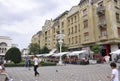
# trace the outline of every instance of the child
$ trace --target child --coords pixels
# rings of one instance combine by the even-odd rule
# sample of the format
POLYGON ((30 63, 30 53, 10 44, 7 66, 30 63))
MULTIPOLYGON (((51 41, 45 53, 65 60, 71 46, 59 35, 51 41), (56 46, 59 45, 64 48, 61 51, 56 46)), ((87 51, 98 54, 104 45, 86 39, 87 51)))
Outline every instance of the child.
POLYGON ((110 65, 112 69, 112 73, 110 77, 109 75, 108 78, 110 78, 110 81, 119 81, 119 77, 117 76, 119 76, 117 68, 116 69, 117 66, 113 61, 110 65))

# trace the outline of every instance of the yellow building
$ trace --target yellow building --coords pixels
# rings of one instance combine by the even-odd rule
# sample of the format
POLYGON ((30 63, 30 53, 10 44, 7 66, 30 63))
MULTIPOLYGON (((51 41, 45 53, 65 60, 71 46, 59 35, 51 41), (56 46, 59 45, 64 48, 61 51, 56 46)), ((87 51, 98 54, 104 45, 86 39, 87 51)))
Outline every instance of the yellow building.
POLYGON ((42 31, 37 32, 35 35, 32 36, 31 42, 35 44, 36 42, 39 46, 40 45, 40 41, 42 41, 40 38, 42 31))
POLYGON ((53 20, 49 20, 45 21, 45 23, 42 29, 42 32, 40 38, 41 38, 40 41, 41 41, 40 46, 42 46, 42 47, 46 45, 49 49, 52 49, 56 47, 57 41, 56 37, 58 30, 62 32, 61 33, 65 34, 64 40, 63 40, 66 45, 68 46, 69 50, 74 50, 89 49, 96 43, 100 45, 102 49, 101 52, 101 53, 103 56, 110 53, 110 51, 112 51, 116 50, 120 48, 120 9, 120 0, 81 0, 79 4, 75 6, 74 6, 68 11, 66 11, 61 14, 53 20))

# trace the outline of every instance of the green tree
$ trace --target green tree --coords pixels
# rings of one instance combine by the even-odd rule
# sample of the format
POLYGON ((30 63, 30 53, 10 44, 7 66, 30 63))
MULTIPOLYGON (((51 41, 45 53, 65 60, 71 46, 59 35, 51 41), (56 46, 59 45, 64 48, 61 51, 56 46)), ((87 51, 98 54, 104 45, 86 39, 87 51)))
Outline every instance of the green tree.
MULTIPOLYGON (((62 46, 62 50, 61 51, 64 52, 68 51, 68 48, 63 42, 62 46)), ((60 52, 60 47, 59 43, 57 43, 56 47, 59 52, 60 52)))
POLYGON ((50 50, 49 50, 47 46, 44 46, 41 51, 43 52, 41 53, 49 53, 50 50))
POLYGON ((21 61, 21 53, 19 49, 15 47, 12 48, 11 48, 6 52, 5 56, 5 60, 10 60, 15 63, 20 63, 21 61))
POLYGON ((96 54, 98 54, 99 53, 101 49, 99 45, 97 44, 95 44, 92 48, 91 50, 96 54))
POLYGON ((31 54, 37 54, 41 53, 41 51, 40 46, 36 43, 31 43, 29 47, 30 53, 31 54))

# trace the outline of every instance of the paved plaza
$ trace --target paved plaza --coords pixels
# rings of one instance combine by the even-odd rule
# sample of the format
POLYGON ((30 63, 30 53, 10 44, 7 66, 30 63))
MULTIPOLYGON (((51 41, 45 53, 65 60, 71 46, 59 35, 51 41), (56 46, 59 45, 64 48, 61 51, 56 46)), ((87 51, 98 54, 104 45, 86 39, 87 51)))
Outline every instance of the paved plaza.
POLYGON ((28 70, 28 68, 22 67, 12 67, 6 68, 7 71, 11 78, 12 76, 13 80, 14 81, 108 81, 110 80, 106 77, 109 75, 110 75, 111 71, 111 69, 109 65, 110 64, 96 64, 94 65, 74 65, 58 66, 51 66, 43 67, 39 67, 38 70, 40 74, 39 76, 35 77, 34 74, 33 67, 31 67, 31 70, 28 70), (56 71, 57 69, 58 71, 58 72, 56 71))

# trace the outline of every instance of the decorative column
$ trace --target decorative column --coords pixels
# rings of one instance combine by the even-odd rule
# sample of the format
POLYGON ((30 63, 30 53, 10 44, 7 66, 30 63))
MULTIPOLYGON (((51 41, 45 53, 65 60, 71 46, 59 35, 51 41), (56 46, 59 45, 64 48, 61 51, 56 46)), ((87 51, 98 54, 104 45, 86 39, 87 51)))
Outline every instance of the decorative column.
MULTIPOLYGON (((60 32, 61 33, 57 34, 58 44, 59 42, 60 48, 60 52, 61 54, 62 50, 63 39, 65 35, 60 32)), ((63 65, 62 56, 60 56, 59 60, 58 65, 63 65)))

